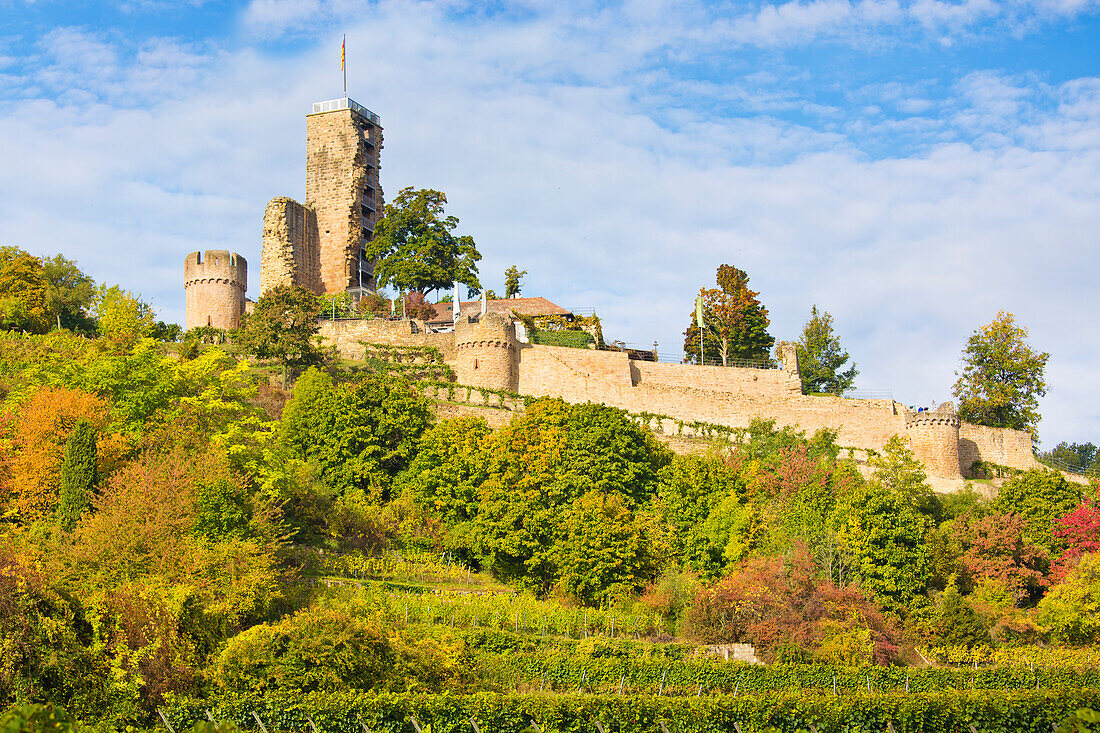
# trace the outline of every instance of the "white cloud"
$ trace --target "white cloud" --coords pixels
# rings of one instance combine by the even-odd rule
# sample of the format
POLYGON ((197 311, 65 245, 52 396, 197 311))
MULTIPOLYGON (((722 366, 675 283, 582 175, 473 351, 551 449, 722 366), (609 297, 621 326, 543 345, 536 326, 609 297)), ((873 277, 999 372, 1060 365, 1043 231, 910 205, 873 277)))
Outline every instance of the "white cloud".
MULTIPOLYGON (((621 12, 531 6, 531 18, 471 17, 469 8, 428 4, 385 1, 365 8, 347 25, 350 93, 384 118, 383 187, 390 197, 405 184, 440 188, 483 252, 483 282, 498 291, 508 264, 529 270, 527 289, 572 307, 595 306, 610 337, 678 351, 694 293, 724 261, 744 267, 772 313, 776 337, 794 338, 813 303, 831 311, 867 386, 892 388, 897 399, 912 403, 946 399, 968 333, 1006 307, 1031 329, 1037 345, 1053 353, 1044 437, 1097 441, 1100 418, 1079 406, 1100 403, 1100 386, 1086 376, 1100 355, 1093 234, 1100 226, 1100 80, 1083 79, 1052 86, 991 71, 964 75, 952 89, 928 83, 884 84, 852 94, 859 112, 814 106, 779 71, 731 73, 720 82, 688 81, 662 70, 660 60, 707 15, 693 3, 634 2, 621 12), (908 136, 919 142, 912 155, 869 155, 860 145, 875 136, 908 136), (821 124, 779 118, 782 113, 803 110, 821 124)), ((339 96, 338 32, 320 33, 311 49, 288 60, 159 40, 130 46, 108 34, 62 29, 44 43, 42 71, 20 89, 32 99, 0 111, 0 242, 73 256, 96 277, 144 292, 170 318, 182 319, 181 259, 194 249, 234 249, 250 260, 253 286, 258 282, 260 226, 265 201, 276 195, 303 196, 304 115, 312 101, 339 96)), ((913 5, 828 2, 787 4, 746 16, 760 33, 776 40, 899 20, 913 5)), ((344 12, 339 4, 267 2, 252 4, 244 23, 272 34, 344 12)))

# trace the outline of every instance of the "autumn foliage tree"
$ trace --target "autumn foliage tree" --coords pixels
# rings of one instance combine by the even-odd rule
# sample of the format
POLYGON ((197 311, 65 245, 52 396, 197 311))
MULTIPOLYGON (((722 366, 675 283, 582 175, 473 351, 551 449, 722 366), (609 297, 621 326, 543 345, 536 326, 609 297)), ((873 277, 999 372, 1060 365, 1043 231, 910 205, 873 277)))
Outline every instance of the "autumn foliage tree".
POLYGON ((821 661, 846 665, 886 663, 896 658, 899 652, 897 632, 864 593, 854 586, 840 587, 818 577, 812 559, 803 547, 797 547, 790 556, 759 557, 744 561, 718 583, 701 591, 688 615, 692 635, 701 643, 750 642, 769 659, 794 654, 794 661, 810 661, 799 657, 802 652, 821 661))
POLYGON ((61 470, 66 450, 66 442, 77 424, 83 420, 94 430, 102 429, 107 423, 110 409, 107 400, 90 393, 66 388, 44 387, 35 392, 22 407, 15 431, 9 481, 12 507, 24 521, 28 522, 48 517, 56 508, 61 481, 61 470))
POLYGON ((721 265, 717 271, 717 288, 701 288, 703 326, 701 331, 694 312, 691 323, 685 332, 684 352, 689 362, 700 361, 700 330, 702 334, 703 361, 728 365, 730 360, 766 361, 770 350, 775 340, 767 331, 770 321, 767 310, 758 299, 759 293, 748 288, 749 277, 744 271, 729 265, 721 265))

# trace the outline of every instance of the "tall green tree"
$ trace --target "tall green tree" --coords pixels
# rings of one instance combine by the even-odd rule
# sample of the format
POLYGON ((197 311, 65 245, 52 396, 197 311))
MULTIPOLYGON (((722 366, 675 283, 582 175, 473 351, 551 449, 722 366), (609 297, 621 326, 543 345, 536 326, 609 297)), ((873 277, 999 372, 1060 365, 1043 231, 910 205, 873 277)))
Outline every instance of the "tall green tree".
POLYGON ((959 401, 959 414, 962 419, 975 424, 1029 431, 1036 437, 1036 426, 1039 421, 1038 398, 1046 394, 1045 369, 1050 354, 1030 348, 1027 342, 1028 331, 1017 324, 1012 313, 1001 311, 991 323, 981 327, 972 334, 963 353, 963 370, 954 386, 954 395, 959 401))
POLYGON ((55 320, 58 329, 65 328, 77 331, 91 331, 96 326, 87 313, 94 300, 96 291, 95 284, 91 277, 82 272, 74 261, 68 259, 59 254, 42 261, 44 278, 47 284, 48 307, 55 320))
POLYGON ((405 187, 391 203, 386 204, 384 214, 376 226, 374 237, 365 247, 367 257, 377 260, 375 271, 378 287, 391 286, 400 290, 412 290, 423 294, 450 287, 456 281, 475 291, 481 290, 476 263, 482 258, 471 236, 453 234, 460 221, 452 215, 445 215, 446 195, 441 191, 405 187))
POLYGON ((819 311, 815 304, 811 310, 810 318, 805 324, 799 340, 795 343, 803 394, 820 393, 841 394, 851 388, 858 371, 854 363, 844 368, 850 357, 833 329, 833 316, 825 311, 819 311))
POLYGON ((402 378, 390 375, 367 375, 357 383, 335 385, 330 376, 312 367, 298 380, 291 399, 284 409, 281 427, 283 443, 291 450, 292 456, 314 463, 326 483, 339 494, 361 488, 376 500, 387 500, 392 479, 407 467, 414 456, 419 439, 431 420, 431 414, 424 399, 402 378))
POLYGON ((15 247, 1 247, 0 252, 0 328, 11 330, 23 330, 32 333, 45 333, 51 327, 49 287, 41 261, 37 258, 15 247))
POLYGON ((283 284, 273 288, 258 299, 252 313, 246 315, 239 334, 239 342, 243 348, 258 357, 278 359, 283 368, 283 379, 285 384, 290 369, 299 369, 321 362, 317 320, 322 311, 322 302, 315 294, 299 286, 283 284))
MULTIPOLYGON (((724 264, 717 269, 717 288, 702 288, 698 294, 703 300, 703 360, 710 363, 719 362, 726 366, 732 360, 767 361, 770 350, 775 340, 767 331, 770 322, 767 309, 758 300, 759 293, 748 288, 748 274, 738 268, 724 264)), ((685 332, 684 352, 690 362, 698 363, 700 359, 700 331, 694 311, 691 323, 685 332)))
POLYGON ((505 298, 510 298, 517 296, 521 293, 522 279, 528 272, 525 270, 520 271, 515 264, 505 270, 505 298))
POLYGON ((59 525, 66 530, 71 530, 90 505, 97 478, 97 436, 95 428, 85 420, 80 420, 76 424, 66 440, 64 457, 60 473, 60 486, 56 511, 59 525))
MULTIPOLYGON (((618 528, 605 536, 618 542, 634 536, 634 514, 651 499, 656 490, 659 471, 671 460, 671 455, 647 430, 631 421, 623 411, 596 404, 569 405, 558 399, 539 400, 492 437, 489 449, 488 479, 481 485, 472 549, 497 576, 545 594, 563 579, 562 572, 580 571, 579 553, 600 553, 599 540, 578 530, 578 516, 613 515, 618 528), (621 513, 615 500, 590 498, 574 509, 574 502, 591 491, 607 497, 618 495, 629 517, 621 513), (594 542, 587 548, 562 546, 571 543, 594 542)), ((629 582, 636 569, 624 562, 619 575, 601 573, 599 587, 570 582, 570 592, 596 599, 614 583, 629 582)))
POLYGON ((1027 521, 1029 540, 1048 550, 1053 550, 1055 541, 1053 532, 1054 522, 1077 508, 1082 499, 1082 487, 1066 480, 1060 472, 1043 469, 1034 469, 1015 476, 1004 483, 993 503, 993 508, 1001 512, 1020 515, 1027 521))

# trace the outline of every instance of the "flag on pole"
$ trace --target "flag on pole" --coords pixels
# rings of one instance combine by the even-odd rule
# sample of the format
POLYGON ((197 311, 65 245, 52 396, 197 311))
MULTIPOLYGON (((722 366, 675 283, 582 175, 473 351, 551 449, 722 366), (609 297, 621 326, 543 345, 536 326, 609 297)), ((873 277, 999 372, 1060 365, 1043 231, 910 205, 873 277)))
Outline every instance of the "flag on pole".
POLYGON ((703 313, 703 300, 702 296, 698 296, 696 302, 696 326, 701 329, 704 328, 703 313))
POLYGON ((346 35, 342 38, 341 57, 341 71, 345 71, 345 55, 346 39, 346 35))

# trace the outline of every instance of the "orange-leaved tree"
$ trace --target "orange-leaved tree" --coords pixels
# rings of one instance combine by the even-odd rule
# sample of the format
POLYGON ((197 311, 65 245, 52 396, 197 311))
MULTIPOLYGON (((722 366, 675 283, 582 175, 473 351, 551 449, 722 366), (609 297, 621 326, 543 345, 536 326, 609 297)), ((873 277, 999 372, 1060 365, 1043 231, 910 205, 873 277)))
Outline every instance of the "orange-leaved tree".
MULTIPOLYGON (((767 361, 769 352, 775 340, 767 331, 770 321, 767 310, 758 299, 759 293, 748 288, 749 277, 745 271, 725 264, 717 268, 717 288, 700 289, 699 296, 702 300, 702 359, 704 363, 720 361, 724 367, 732 360, 767 361)), ((689 362, 700 362, 700 330, 697 313, 693 313, 691 323, 685 332, 684 352, 689 362)))
POLYGON ((54 387, 41 387, 23 405, 13 426, 8 484, 9 510, 14 510, 23 521, 27 523, 48 517, 55 509, 60 483, 60 471, 64 458, 66 440, 78 422, 84 421, 101 434, 98 445, 101 467, 110 468, 121 450, 116 436, 102 433, 109 420, 110 406, 106 400, 96 395, 79 390, 54 387))

